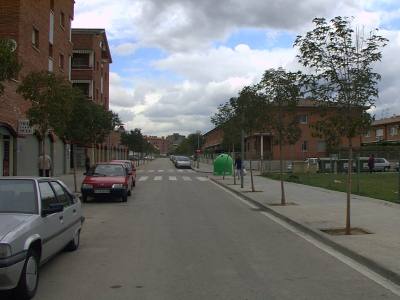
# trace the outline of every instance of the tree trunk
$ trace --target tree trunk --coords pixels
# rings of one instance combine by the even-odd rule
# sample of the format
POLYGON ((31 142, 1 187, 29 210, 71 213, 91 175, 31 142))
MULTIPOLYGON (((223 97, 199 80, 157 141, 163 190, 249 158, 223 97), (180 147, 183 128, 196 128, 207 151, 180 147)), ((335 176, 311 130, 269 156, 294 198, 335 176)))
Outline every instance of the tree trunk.
POLYGON ((286 205, 285 191, 284 186, 283 168, 283 164, 282 149, 283 148, 282 143, 280 138, 279 144, 280 166, 280 173, 281 197, 281 205, 286 205))
POLYGON ((233 145, 233 153, 232 157, 233 161, 233 171, 234 185, 236 185, 236 174, 235 169, 236 171, 235 161, 235 157, 234 159, 235 155, 235 151, 234 144, 233 145))
POLYGON ((252 192, 255 192, 255 190, 253 178, 252 164, 252 160, 250 158, 250 172, 251 182, 251 186, 252 192))
POLYGON ((73 143, 72 145, 73 151, 73 169, 74 185, 74 191, 77 192, 78 192, 77 187, 76 169, 76 147, 73 143))
POLYGON ((349 147, 348 170, 347 183, 347 193, 346 214, 346 221, 345 234, 350 236, 351 232, 351 215, 350 217, 351 211, 351 202, 352 182, 352 164, 353 166, 352 159, 352 142, 351 138, 348 139, 349 147))

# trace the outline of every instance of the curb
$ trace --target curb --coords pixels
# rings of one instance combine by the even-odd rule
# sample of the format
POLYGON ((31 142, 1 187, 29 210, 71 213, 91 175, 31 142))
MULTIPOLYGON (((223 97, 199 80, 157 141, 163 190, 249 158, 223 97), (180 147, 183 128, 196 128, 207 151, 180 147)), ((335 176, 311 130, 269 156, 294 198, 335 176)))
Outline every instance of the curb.
POLYGON ((236 190, 213 178, 210 178, 210 180, 232 192, 238 196, 250 202, 255 205, 261 210, 267 212, 276 217, 286 222, 295 227, 301 231, 311 236, 317 240, 331 247, 342 254, 350 258, 373 271, 378 274, 390 281, 400 286, 400 274, 394 272, 383 266, 379 263, 356 252, 336 242, 327 236, 305 225, 295 221, 286 216, 263 204, 236 190))

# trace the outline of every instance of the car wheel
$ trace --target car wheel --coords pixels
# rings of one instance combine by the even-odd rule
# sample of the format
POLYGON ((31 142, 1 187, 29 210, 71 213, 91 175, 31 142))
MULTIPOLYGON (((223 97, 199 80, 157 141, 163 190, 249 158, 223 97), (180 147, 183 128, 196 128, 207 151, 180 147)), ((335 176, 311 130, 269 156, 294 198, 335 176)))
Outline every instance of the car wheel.
POLYGON ((388 167, 384 167, 383 170, 385 172, 389 170, 389 168, 388 167))
POLYGON ((22 270, 19 282, 15 290, 17 298, 21 300, 32 299, 36 293, 39 281, 39 256, 34 250, 30 249, 28 252, 23 269, 22 270))
POLYGON ((137 186, 136 185, 136 181, 133 181, 133 187, 137 186))
POLYGON ((67 250, 72 252, 78 249, 80 244, 80 229, 74 236, 74 238, 67 244, 66 249, 67 250))
POLYGON ((127 196, 131 196, 131 190, 128 190, 127 195, 127 196))

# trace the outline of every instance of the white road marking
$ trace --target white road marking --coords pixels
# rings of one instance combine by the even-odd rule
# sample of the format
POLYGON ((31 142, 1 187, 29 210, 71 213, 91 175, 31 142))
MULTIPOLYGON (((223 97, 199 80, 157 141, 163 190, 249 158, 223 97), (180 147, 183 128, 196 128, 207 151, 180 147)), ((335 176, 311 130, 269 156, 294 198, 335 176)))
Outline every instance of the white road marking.
POLYGON ((139 178, 139 182, 146 181, 148 178, 148 176, 142 176, 139 178))
POLYGON ((156 171, 152 170, 148 170, 148 173, 154 173, 156 171))
MULTIPOLYGON (((262 214, 276 223, 280 225, 286 229, 297 235, 321 250, 337 259, 361 274, 385 288, 393 293, 398 296, 400 296, 400 286, 387 279, 354 260, 344 255, 331 247, 300 231, 298 229, 282 220, 264 211, 260 213, 262 214)), ((258 207, 227 189, 212 181, 211 182, 232 196, 253 209, 257 209, 258 207)))
POLYGON ((177 181, 177 177, 173 176, 169 176, 169 180, 172 181, 177 181))
POLYGON ((184 176, 181 178, 185 181, 192 181, 192 179, 188 176, 184 176))
POLYGON ((160 173, 164 172, 164 170, 158 170, 159 174, 160 173))
POLYGON ((196 177, 196 179, 203 182, 208 181, 208 178, 206 177, 196 177))
POLYGON ((154 181, 161 181, 163 177, 161 176, 155 176, 154 179, 154 181))
POLYGON ((183 173, 185 171, 181 169, 176 170, 180 173, 183 173))

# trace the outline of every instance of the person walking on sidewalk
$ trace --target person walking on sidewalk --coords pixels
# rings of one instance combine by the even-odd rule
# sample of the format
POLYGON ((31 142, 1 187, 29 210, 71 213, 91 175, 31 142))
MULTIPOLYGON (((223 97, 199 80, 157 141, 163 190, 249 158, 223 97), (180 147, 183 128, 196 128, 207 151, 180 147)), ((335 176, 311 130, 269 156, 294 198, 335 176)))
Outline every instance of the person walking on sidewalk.
POLYGON ((371 174, 374 170, 375 160, 373 153, 372 156, 371 154, 368 160, 368 165, 369 171, 371 174))
POLYGON ((90 169, 90 158, 88 154, 86 154, 85 163, 86 174, 87 173, 88 173, 90 169))
POLYGON ((41 155, 39 157, 39 176, 42 177, 49 177, 50 175, 51 164, 52 164, 50 156, 47 154, 43 155, 45 156, 41 155))
POLYGON ((237 171, 236 173, 238 177, 239 180, 242 175, 243 175, 242 172, 242 160, 240 156, 238 155, 235 160, 235 166, 237 171))

